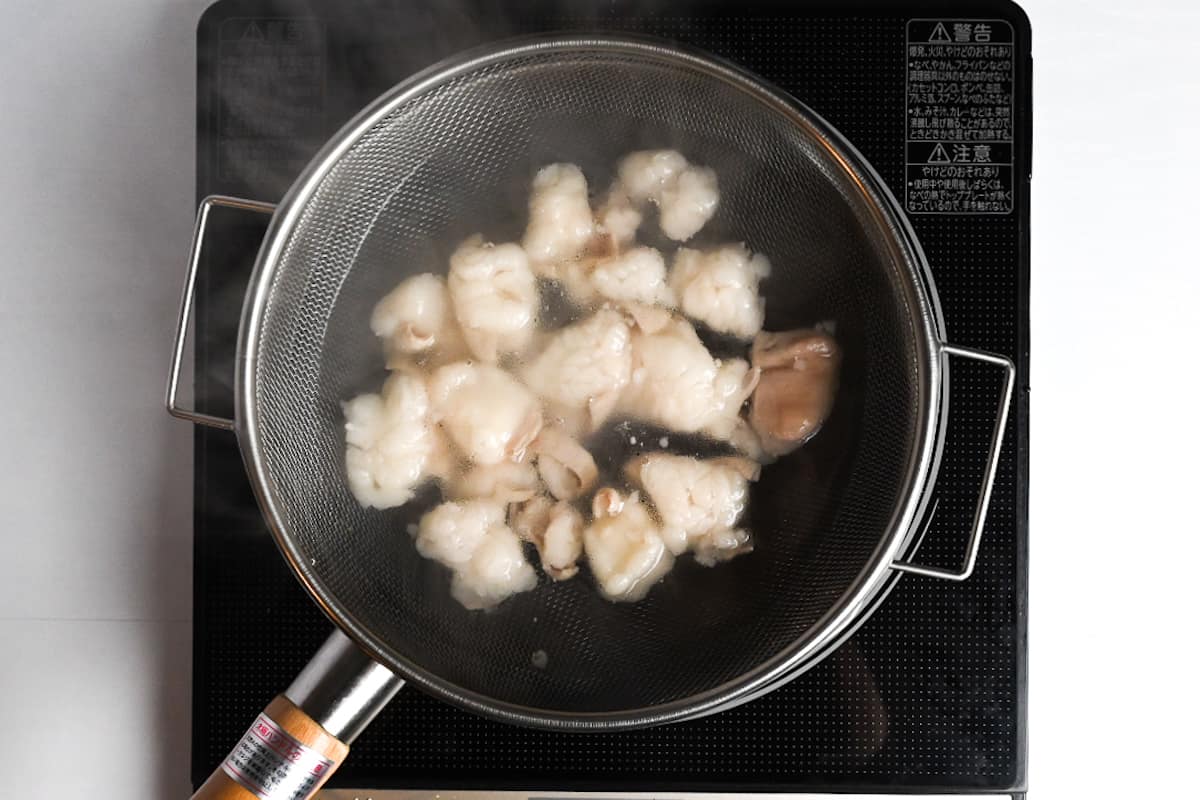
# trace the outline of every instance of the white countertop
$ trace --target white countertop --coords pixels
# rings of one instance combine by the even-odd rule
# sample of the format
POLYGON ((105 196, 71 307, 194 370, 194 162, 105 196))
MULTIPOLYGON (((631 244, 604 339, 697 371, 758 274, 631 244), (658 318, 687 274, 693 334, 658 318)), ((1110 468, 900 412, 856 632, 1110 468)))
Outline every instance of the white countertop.
MULTIPOLYGON (((164 413, 161 394, 193 213, 195 25, 208 0, 14 0, 3 7, 8 43, 0 51, 0 146, 5 190, 0 194, 0 372, 5 390, 0 397, 0 504, 5 557, 0 563, 0 757, 6 794, 63 799, 97 793, 134 800, 188 796, 191 599, 191 431, 164 413)), ((1200 339, 1200 63, 1200 11, 1193 2, 1056 2, 1027 0, 1034 31, 1033 396, 1032 422, 1030 783, 1034 797, 1180 797, 1197 785, 1188 768, 1200 747, 1196 623, 1196 565, 1200 560, 1197 351, 1200 339)))

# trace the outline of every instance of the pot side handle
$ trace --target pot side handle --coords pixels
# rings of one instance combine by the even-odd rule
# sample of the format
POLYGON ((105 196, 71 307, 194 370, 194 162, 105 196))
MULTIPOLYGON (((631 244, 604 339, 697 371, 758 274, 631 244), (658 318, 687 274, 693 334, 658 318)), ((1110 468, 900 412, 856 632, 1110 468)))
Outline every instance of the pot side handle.
POLYGON ((165 401, 168 412, 175 417, 219 429, 231 430, 235 427, 232 419, 205 414, 180 406, 177 396, 179 379, 186 346, 187 335, 192 314, 192 307, 203 242, 210 212, 214 206, 273 215, 276 206, 271 203, 219 195, 209 195, 202 200, 198 211, 192 238, 172 356, 168 377, 165 401))
POLYGON ((1000 367, 1004 370, 1004 380, 991 438, 985 474, 977 498, 971 532, 966 555, 960 568, 956 570, 922 565, 910 561, 894 560, 890 566, 896 570, 951 581, 960 582, 969 578, 975 567, 998 466, 1002 442, 1007 423, 1014 388, 1016 369, 1014 362, 1006 356, 972 348, 943 345, 940 351, 948 356, 956 356, 982 362, 1000 367))

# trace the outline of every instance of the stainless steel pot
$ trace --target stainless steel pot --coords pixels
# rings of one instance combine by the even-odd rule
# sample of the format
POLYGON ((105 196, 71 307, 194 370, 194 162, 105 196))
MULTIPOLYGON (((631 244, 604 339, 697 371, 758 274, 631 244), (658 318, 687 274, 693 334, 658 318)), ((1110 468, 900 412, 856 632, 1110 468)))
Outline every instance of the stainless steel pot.
POLYGON ((536 38, 494 45, 436 66, 393 88, 344 127, 311 162, 278 206, 218 196, 204 200, 197 220, 168 389, 167 406, 178 417, 235 431, 262 509, 281 550, 306 589, 339 629, 301 677, 248 733, 205 791, 249 785, 255 764, 276 764, 294 782, 302 772, 272 756, 271 736, 296 746, 311 779, 321 781, 341 758, 296 720, 308 720, 343 749, 405 679, 458 706, 508 722, 575 731, 655 725, 712 713, 769 691, 806 670, 852 633, 902 572, 956 581, 969 577, 977 555, 1016 371, 1008 358, 946 343, 936 294, 924 256, 895 199, 859 153, 817 114, 742 70, 705 55, 646 40, 592 36, 536 38), (367 322, 373 302, 404 275, 439 268, 457 241, 480 228, 496 241, 520 238, 529 175, 542 164, 566 159, 600 178, 630 149, 674 146, 720 175, 723 203, 703 236, 744 239, 769 257, 776 269, 765 285, 768 330, 783 330, 833 319, 844 354, 842 383, 834 411, 817 439, 765 471, 749 506, 756 552, 715 570, 681 568, 637 605, 607 603, 582 581, 540 586, 487 614, 467 612, 452 601, 434 565, 417 557, 404 530, 425 508, 416 504, 384 513, 359 507, 345 485, 341 401, 380 383, 382 364, 367 322), (273 215, 246 297, 238 347, 235 419, 226 421, 181 408, 175 396, 208 212, 219 205, 273 215), (980 360, 1004 370, 1004 382, 967 553, 959 570, 928 567, 912 562, 940 460, 951 357, 980 360), (549 654, 546 670, 530 664, 536 650, 549 654))

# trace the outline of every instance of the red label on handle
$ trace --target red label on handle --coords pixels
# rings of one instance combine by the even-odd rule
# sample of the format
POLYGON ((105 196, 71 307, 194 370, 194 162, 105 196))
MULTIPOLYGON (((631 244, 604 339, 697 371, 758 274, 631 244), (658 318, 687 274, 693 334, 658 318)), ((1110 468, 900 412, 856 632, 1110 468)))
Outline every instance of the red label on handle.
POLYGON ((263 800, 306 800, 315 790, 318 784, 334 762, 294 738, 264 714, 260 714, 222 764, 222 768, 229 777, 263 800))

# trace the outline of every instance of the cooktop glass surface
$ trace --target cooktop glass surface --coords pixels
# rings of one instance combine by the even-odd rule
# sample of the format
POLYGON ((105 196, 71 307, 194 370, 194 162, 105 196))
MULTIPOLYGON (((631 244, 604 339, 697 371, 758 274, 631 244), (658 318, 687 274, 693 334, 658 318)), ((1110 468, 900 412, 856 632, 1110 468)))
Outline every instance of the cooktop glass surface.
MULTIPOLYGON (((806 674, 757 701, 701 720, 631 733, 571 735, 514 728, 474 717, 413 690, 402 692, 360 739, 329 787, 381 790, 513 790, 521 793, 663 791, 713 792, 888 791, 1022 792, 1025 780, 1025 720, 1030 102, 1029 26, 1022 12, 1009 2, 835 4, 736 2, 473 3, 412 0, 320 2, 221 0, 204 15, 198 29, 197 197, 217 192, 275 202, 322 143, 363 105, 411 73, 466 47, 513 34, 562 29, 638 32, 685 42, 737 62, 793 94, 844 133, 882 176, 909 215, 932 269, 951 342, 1008 354, 1018 362, 1018 384, 976 572, 962 584, 905 575, 850 640, 806 674)), ((209 774, 261 708, 287 684, 331 629, 281 559, 258 512, 232 433, 198 429, 195 442, 195 651, 192 772, 197 785, 209 774)), ((1001 383, 993 370, 958 362, 951 371, 949 425, 932 519, 919 551, 921 561, 951 568, 962 560, 1001 383)), ((216 211, 203 262, 197 298, 196 393, 200 409, 230 416, 232 371, 242 295, 265 224, 263 219, 216 211)))

